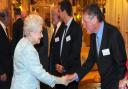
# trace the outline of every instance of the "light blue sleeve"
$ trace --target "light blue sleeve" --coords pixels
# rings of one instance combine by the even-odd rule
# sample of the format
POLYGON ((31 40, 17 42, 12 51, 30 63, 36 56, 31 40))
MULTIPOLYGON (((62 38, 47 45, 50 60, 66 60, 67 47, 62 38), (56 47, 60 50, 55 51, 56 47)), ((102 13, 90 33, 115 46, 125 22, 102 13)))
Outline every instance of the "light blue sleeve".
POLYGON ((25 62, 25 66, 28 71, 39 80, 44 83, 52 87, 54 87, 54 86, 56 82, 54 81, 56 81, 56 77, 51 75, 47 72, 45 70, 40 63, 39 57, 37 51, 33 48, 35 47, 29 47, 25 49, 24 49, 23 53, 24 57, 23 57, 25 62))

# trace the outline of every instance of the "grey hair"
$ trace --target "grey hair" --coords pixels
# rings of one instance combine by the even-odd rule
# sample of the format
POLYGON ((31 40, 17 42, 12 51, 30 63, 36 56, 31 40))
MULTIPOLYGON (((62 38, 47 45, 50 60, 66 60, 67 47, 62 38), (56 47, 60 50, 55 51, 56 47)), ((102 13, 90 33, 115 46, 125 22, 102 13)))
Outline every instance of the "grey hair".
POLYGON ((24 28, 23 26, 24 32, 23 31, 24 35, 25 36, 26 36, 31 32, 38 30, 38 28, 41 24, 42 26, 44 22, 42 18, 42 17, 37 14, 31 14, 27 16, 24 21, 24 28))

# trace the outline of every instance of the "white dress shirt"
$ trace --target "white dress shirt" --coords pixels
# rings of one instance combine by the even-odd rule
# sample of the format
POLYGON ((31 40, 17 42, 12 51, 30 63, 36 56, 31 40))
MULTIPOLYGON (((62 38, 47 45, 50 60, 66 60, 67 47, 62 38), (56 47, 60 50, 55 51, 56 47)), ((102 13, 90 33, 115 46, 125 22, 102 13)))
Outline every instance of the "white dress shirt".
POLYGON ((55 31, 55 35, 56 34, 62 22, 60 20, 57 25, 57 27, 55 31))

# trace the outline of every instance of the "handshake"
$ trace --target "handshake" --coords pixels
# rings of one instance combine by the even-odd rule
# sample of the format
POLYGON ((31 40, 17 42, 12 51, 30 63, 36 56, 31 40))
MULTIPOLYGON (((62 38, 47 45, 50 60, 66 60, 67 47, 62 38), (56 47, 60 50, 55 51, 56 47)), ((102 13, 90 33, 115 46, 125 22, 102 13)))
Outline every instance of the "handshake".
MULTIPOLYGON (((78 77, 79 76, 75 73, 71 74, 66 74, 66 75, 59 78, 60 79, 56 81, 60 81, 55 84, 62 84, 66 86, 70 83, 77 79, 78 77)), ((58 64, 56 64, 56 71, 60 72, 58 73, 63 73, 64 69, 64 67, 62 65, 58 64)))
POLYGON ((75 73, 73 74, 68 74, 59 78, 59 80, 56 80, 59 82, 55 84, 62 84, 66 86, 70 83, 77 79, 77 74, 75 73))
POLYGON ((119 84, 119 89, 128 89, 128 80, 126 79, 124 79, 120 81, 119 84))

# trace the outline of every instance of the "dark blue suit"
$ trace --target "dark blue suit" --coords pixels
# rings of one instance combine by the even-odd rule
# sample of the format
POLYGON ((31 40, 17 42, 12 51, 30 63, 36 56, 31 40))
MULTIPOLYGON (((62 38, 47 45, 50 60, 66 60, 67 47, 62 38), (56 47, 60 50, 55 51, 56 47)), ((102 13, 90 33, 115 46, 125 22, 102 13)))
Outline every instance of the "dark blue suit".
MULTIPOLYGON (((81 68, 80 54, 81 50, 82 42, 82 29, 80 25, 73 19, 71 22, 71 23, 68 29, 66 29, 67 31, 65 36, 63 42, 62 50, 60 58, 61 64, 64 68, 65 71, 63 71, 65 72, 61 74, 63 75, 73 73, 80 68, 81 68)), ((67 87, 63 86, 56 89, 78 89, 78 84, 77 82, 74 82, 70 83, 67 87)))
POLYGON ((11 75, 10 75, 12 71, 11 67, 12 63, 11 57, 10 54, 10 45, 9 40, 2 26, 1 25, 0 23, 0 75, 4 74, 5 72, 7 75, 8 80, 5 82, 4 82, 0 80, 0 88, 3 89, 11 89, 9 87, 11 86, 9 85, 11 80, 10 79, 11 75))
POLYGON ((63 29, 65 25, 64 23, 61 23, 60 27, 59 27, 57 32, 56 35, 54 30, 54 32, 51 39, 50 46, 50 57, 49 55, 50 63, 50 73, 55 74, 53 75, 58 75, 59 77, 59 73, 56 71, 55 66, 55 65, 59 63, 60 65, 60 46, 63 32, 63 29), (57 41, 55 41, 55 39, 60 39, 57 41))
POLYGON ((89 55, 88 56, 87 60, 83 65, 81 69, 82 70, 78 70, 77 73, 79 77, 79 79, 82 79, 91 69, 95 62, 98 66, 98 70, 100 74, 101 78, 101 89, 118 89, 119 81, 119 80, 123 79, 126 71, 126 65, 125 67, 126 59, 126 54, 124 42, 123 38, 121 34, 116 27, 113 26, 109 24, 105 23, 104 26, 102 38, 101 45, 99 52, 99 56, 97 53, 96 44, 96 34, 91 34, 90 47, 89 55), (108 52, 104 53, 106 49, 107 51, 108 52))

